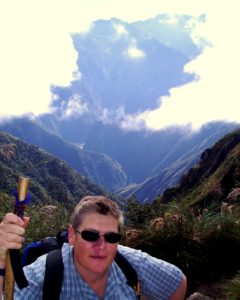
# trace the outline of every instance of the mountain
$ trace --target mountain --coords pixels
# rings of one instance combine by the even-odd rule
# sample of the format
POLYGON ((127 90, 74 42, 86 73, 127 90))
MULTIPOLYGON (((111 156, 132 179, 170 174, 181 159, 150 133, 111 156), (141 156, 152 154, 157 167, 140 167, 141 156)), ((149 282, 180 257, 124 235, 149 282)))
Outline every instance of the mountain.
POLYGON ((200 15, 199 17, 195 18, 189 15, 161 14, 163 15, 158 15, 154 18, 141 21, 137 21, 132 24, 138 29, 141 34, 149 39, 153 39, 157 40, 165 45, 177 50, 185 55, 189 59, 193 58, 200 54, 204 46, 208 42, 203 39, 197 46, 192 40, 191 31, 195 29, 197 24, 205 22, 205 15, 200 15))
POLYGON ((98 125, 94 128, 86 141, 84 148, 105 153, 116 158, 122 166, 129 179, 128 185, 117 191, 117 193, 124 197, 129 197, 134 194, 140 202, 151 202, 168 187, 175 185, 183 174, 198 161, 202 152, 207 148, 212 146, 215 142, 238 126, 237 124, 228 124, 218 122, 205 125, 200 132, 189 134, 187 130, 181 129, 164 130, 157 132, 150 132, 146 133, 138 131, 124 132, 118 128, 111 126, 98 125), (114 143, 110 142, 114 139, 114 143))
POLYGON ((158 107, 161 97, 168 95, 171 88, 183 85, 195 79, 194 74, 189 74, 184 71, 184 66, 201 53, 207 43, 203 40, 197 44, 193 41, 191 34, 197 23, 204 22, 204 17, 195 18, 184 15, 159 15, 154 18, 139 22, 128 23, 118 19, 104 20, 95 21, 88 32, 82 33, 76 33, 72 35, 73 43, 78 55, 77 65, 80 76, 67 87, 53 86, 52 91, 54 98, 52 105, 55 112, 38 118, 42 125, 55 131, 66 140, 82 145, 84 150, 106 154, 117 160, 126 176, 126 182, 118 189, 112 188, 125 197, 135 193, 140 201, 151 201, 165 189, 177 182, 182 174, 196 162, 204 148, 210 146, 222 136, 236 127, 236 124, 215 123, 206 125, 201 131, 191 135, 183 128, 172 128, 156 132, 149 131, 140 126, 134 129, 130 128, 127 117, 134 118, 135 114, 158 107), (70 112, 72 117, 67 117, 70 112))
POLYGON ((0 190, 10 195, 14 190, 18 181, 19 176, 30 177, 31 184, 29 190, 33 202, 38 203, 44 203, 48 204, 54 202, 54 201, 66 204, 73 203, 77 203, 82 196, 89 194, 93 195, 98 194, 106 194, 106 192, 88 179, 80 175, 68 166, 67 164, 37 147, 26 143, 8 134, 0 132, 0 171, 1 175, 0 190))
POLYGON ((148 203, 141 204, 133 197, 128 205, 127 214, 131 229, 127 242, 131 247, 135 247, 180 266, 188 278, 188 295, 198 291, 205 294, 199 294, 199 299, 204 299, 206 295, 214 299, 239 299, 240 292, 238 286, 240 263, 239 255, 240 247, 239 230, 240 176, 240 127, 227 134, 201 153, 200 159, 182 176, 178 184, 166 190, 150 204, 148 203))
POLYGON ((83 150, 79 145, 69 143, 59 136, 41 127, 38 123, 26 118, 15 118, 8 122, 2 123, 0 125, 0 130, 7 132, 23 140, 28 143, 35 145, 64 161, 71 167, 100 186, 111 191, 119 188, 126 183, 126 176, 118 162, 114 159, 106 154, 90 151, 83 150))
POLYGON ((115 126, 104 125, 103 123, 97 122, 89 132, 85 145, 81 146, 76 144, 70 143, 59 136, 41 127, 38 123, 25 118, 18 118, 0 125, 0 129, 22 139, 26 142, 37 146, 64 161, 70 166, 100 186, 104 187, 118 195, 125 198, 135 195, 140 202, 151 202, 168 188, 177 184, 182 175, 198 161, 202 152, 213 144, 228 132, 232 131, 237 125, 233 124, 215 123, 206 125, 202 130, 197 133, 190 135, 186 134, 178 129, 169 131, 151 132, 130 131, 126 132, 115 126))
POLYGON ((238 129, 226 135, 218 141, 210 148, 205 149, 201 155, 200 160, 181 177, 179 184, 166 190, 161 197, 161 202, 166 203, 173 201, 180 201, 189 206, 208 207, 217 203, 219 204, 223 201, 227 201, 231 203, 238 203, 240 199, 240 180, 239 182, 240 168, 240 129, 238 129))
POLYGON ((39 117, 46 126, 50 126, 59 132, 63 138, 76 143, 84 143, 87 133, 96 120, 107 124, 120 126, 127 114, 134 114, 159 107, 160 97, 168 95, 171 88, 185 84, 195 79, 194 74, 185 72, 184 65, 201 53, 206 43, 202 42, 197 45, 193 40, 191 34, 197 23, 205 21, 200 17, 194 18, 189 16, 171 15, 160 15, 155 18, 139 22, 128 23, 115 18, 108 20, 98 20, 94 22, 88 32, 72 34, 73 45, 78 54, 77 64, 78 74, 68 87, 54 86, 51 89, 54 99, 51 104, 53 109, 51 115, 39 117))
POLYGON ((75 48, 79 54, 78 63, 78 67, 83 77, 78 83, 87 86, 88 90, 92 90, 96 96, 93 102, 88 101, 87 104, 91 111, 93 107, 106 108, 113 111, 123 106, 126 113, 132 113, 156 107, 159 95, 167 95, 170 88, 188 82, 193 79, 192 75, 184 73, 183 66, 188 62, 188 58, 182 53, 165 45, 157 40, 145 38, 142 34, 136 30, 136 26, 132 26, 115 19, 110 22, 101 20, 94 23, 92 29, 88 35, 74 34, 73 39, 75 48), (116 36, 116 26, 123 26, 128 33, 116 36), (165 79, 171 77, 171 81, 165 79))
POLYGON ((51 112, 40 116, 33 121, 26 119, 15 119, 0 125, 0 129, 39 147, 68 163, 71 167, 97 184, 124 197, 129 197, 134 194, 140 202, 151 202, 154 198, 163 193, 165 189, 177 184, 182 175, 198 161, 202 152, 213 145, 216 141, 239 125, 230 123, 214 122, 207 124, 199 131, 190 134, 189 128, 174 127, 154 132, 146 129, 143 124, 135 124, 136 115, 144 111, 154 109, 161 105, 161 97, 169 95, 172 88, 184 85, 196 79, 194 74, 185 72, 186 64, 201 54, 207 42, 200 39, 196 45, 192 37, 193 31, 198 23, 204 22, 204 16, 196 18, 184 15, 160 15, 151 19, 130 23, 115 18, 108 20, 95 20, 88 32, 72 34, 72 41, 78 55, 77 64, 77 71, 73 81, 67 86, 51 86, 53 98, 51 105, 51 112))

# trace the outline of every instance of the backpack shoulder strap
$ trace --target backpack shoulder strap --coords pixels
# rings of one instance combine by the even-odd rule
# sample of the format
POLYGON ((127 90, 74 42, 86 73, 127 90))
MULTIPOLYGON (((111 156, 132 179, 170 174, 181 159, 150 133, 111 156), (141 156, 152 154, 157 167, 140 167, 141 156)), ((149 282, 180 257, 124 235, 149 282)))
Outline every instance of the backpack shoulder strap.
POLYGON ((116 252, 115 261, 121 269, 127 279, 127 284, 133 288, 137 292, 138 292, 139 284, 137 274, 135 270, 129 262, 125 257, 123 257, 125 256, 118 251, 116 252))
POLYGON ((43 300, 58 300, 61 292, 61 288, 63 279, 64 268, 61 249, 56 249, 48 253, 46 261, 46 266, 44 282, 43 287, 43 300))

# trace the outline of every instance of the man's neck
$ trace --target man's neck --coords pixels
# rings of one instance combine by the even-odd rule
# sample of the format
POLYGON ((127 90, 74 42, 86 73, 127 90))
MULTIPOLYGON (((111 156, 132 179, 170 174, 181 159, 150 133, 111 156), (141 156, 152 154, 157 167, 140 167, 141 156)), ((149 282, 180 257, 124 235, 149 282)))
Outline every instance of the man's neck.
POLYGON ((108 276, 108 272, 99 274, 89 274, 89 273, 85 271, 80 273, 81 276, 87 284, 92 288, 97 295, 101 298, 104 296, 107 284, 108 276))
POLYGON ((80 265, 76 266, 76 267, 79 274, 82 278, 93 290, 101 299, 104 296, 107 284, 108 276, 108 269, 106 272, 97 274, 95 273, 93 273, 88 270, 87 270, 80 265))

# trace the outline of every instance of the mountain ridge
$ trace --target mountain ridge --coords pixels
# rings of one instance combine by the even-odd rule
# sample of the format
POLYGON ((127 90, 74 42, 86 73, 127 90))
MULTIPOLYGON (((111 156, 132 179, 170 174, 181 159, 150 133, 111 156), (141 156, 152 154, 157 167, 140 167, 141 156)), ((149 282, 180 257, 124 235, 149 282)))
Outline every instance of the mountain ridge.
POLYGON ((44 203, 61 202, 66 204, 73 203, 78 203, 81 196, 89 194, 106 194, 106 192, 95 184, 85 177, 79 175, 76 171, 72 169, 64 162, 49 154, 36 146, 28 144, 20 139, 0 131, 0 168, 1 172, 0 191, 9 194, 11 194, 15 188, 20 176, 30 177, 31 183, 29 190, 30 190, 31 196, 33 202, 44 203))
POLYGON ((101 153, 97 153, 97 151, 87 151, 82 149, 78 146, 68 142, 59 136, 48 131, 43 128, 37 123, 25 118, 17 118, 10 121, 0 124, 0 130, 7 132, 23 140, 28 143, 33 144, 41 148, 55 156, 67 162, 69 166, 73 168, 81 174, 87 177, 91 180, 95 182, 100 186, 107 188, 109 190, 117 188, 126 182, 125 175, 121 168, 120 164, 115 160, 113 158, 101 153))
POLYGON ((239 180, 240 158, 240 128, 239 128, 227 134, 219 140, 210 148, 205 149, 202 153, 199 162, 188 170, 181 178, 178 185, 174 187, 165 190, 161 198, 162 203, 167 203, 171 201, 179 201, 181 198, 181 202, 191 205, 203 207, 210 206, 216 202, 221 206, 221 201, 227 201, 227 200, 235 202, 239 198, 237 193, 235 193, 238 198, 234 199, 232 192, 240 188, 239 180))

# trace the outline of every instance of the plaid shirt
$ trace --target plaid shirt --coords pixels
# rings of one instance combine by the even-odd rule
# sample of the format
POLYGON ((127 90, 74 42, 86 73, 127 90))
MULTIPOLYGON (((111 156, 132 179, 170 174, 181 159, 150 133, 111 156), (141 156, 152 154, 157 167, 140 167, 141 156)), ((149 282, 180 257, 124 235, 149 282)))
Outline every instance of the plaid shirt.
MULTIPOLYGON (((155 258, 143 252, 123 246, 119 245, 119 250, 127 259, 137 272, 140 283, 142 294, 147 295, 149 299, 155 300, 161 300, 168 299, 176 290, 180 284, 182 279, 182 272, 175 266, 166 262, 155 258)), ((100 299, 79 275, 74 266, 72 256, 72 247, 65 243, 62 248, 64 267, 64 277, 61 291, 60 300, 98 300, 100 299)), ((14 300, 42 300, 42 288, 44 279, 46 255, 43 255, 37 259, 34 263, 24 268, 24 271, 29 282, 29 286, 21 290, 15 285, 14 300)), ((128 285, 127 285, 125 276, 115 262, 113 262, 109 272, 108 282, 104 298, 104 300, 132 300, 136 299, 135 291, 128 285)))

